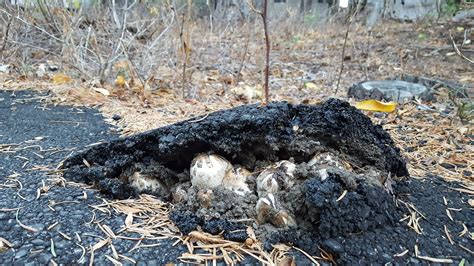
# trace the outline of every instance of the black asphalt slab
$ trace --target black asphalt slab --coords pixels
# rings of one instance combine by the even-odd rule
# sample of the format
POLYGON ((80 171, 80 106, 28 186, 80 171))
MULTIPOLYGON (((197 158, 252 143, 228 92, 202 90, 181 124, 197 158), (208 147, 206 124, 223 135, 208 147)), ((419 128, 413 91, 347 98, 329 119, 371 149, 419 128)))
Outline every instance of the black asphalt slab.
MULTIPOLYGON (((67 106, 51 106, 44 103, 45 94, 28 91, 0 91, 0 237, 12 243, 13 247, 5 251, 0 250, 0 265, 46 265, 52 260, 61 264, 89 264, 90 253, 84 253, 83 247, 88 248, 106 237, 97 224, 91 222, 93 215, 116 232, 123 227, 125 216, 116 214, 94 213, 90 205, 102 204, 102 195, 98 192, 70 186, 54 186, 46 193, 37 198, 37 190, 42 187, 42 183, 54 177, 46 168, 53 169, 72 152, 91 144, 112 139, 117 137, 97 110, 67 106), (84 190, 88 194, 84 198, 84 190)), ((158 265, 177 260, 184 250, 182 246, 174 247, 165 242, 158 248, 143 248, 128 252, 138 242, 124 239, 114 239, 113 243, 118 253, 133 259, 142 265, 158 265)), ((104 247, 94 252, 94 263, 99 264, 112 264, 104 255, 112 255, 111 247, 104 247)), ((139 237, 130 233, 128 236, 139 237)), ((127 264, 126 259, 121 262, 127 264)))

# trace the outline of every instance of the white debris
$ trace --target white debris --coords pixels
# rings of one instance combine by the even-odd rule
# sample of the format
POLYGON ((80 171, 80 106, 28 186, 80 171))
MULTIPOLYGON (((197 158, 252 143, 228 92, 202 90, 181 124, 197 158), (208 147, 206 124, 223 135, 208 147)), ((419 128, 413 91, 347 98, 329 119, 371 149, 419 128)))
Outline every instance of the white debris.
POLYGON ((328 173, 326 168, 318 170, 319 176, 320 174, 321 181, 323 181, 327 179, 328 177, 328 173))
POLYGON ((45 76, 46 74, 46 65, 43 63, 39 65, 36 72, 37 77, 41 78, 45 76))
POLYGON ((6 64, 0 64, 0 73, 4 73, 9 74, 10 68, 9 70, 10 65, 6 64))
POLYGON ((283 170, 286 175, 293 177, 295 172, 296 166, 295 164, 287 160, 283 160, 281 161, 280 161, 276 164, 279 169, 283 170))

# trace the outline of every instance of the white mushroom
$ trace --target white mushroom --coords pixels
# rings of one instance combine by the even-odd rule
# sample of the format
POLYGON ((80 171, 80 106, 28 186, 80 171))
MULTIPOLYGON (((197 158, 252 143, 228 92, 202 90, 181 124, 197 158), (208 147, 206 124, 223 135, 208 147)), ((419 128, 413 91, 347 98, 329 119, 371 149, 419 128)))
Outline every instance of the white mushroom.
POLYGON ((344 169, 343 164, 337 157, 332 154, 328 152, 324 152, 326 153, 321 153, 314 155, 312 159, 307 163, 309 167, 310 166, 317 165, 321 167, 322 168, 332 167, 336 167, 340 169, 344 169))
POLYGON ((273 194, 269 194, 265 196, 267 197, 263 197, 258 200, 256 205, 257 221, 262 224, 269 220, 272 210, 276 208, 276 203, 273 194))
POLYGON ((139 172, 134 172, 129 178, 128 180, 129 184, 133 187, 139 192, 148 191, 157 192, 165 190, 165 189, 158 179, 143 174, 139 172))
POLYGON ((256 206, 257 220, 260 224, 267 222, 271 223, 277 227, 282 228, 287 227, 291 227, 296 226, 296 222, 294 218, 285 210, 278 210, 275 198, 272 194, 268 194, 264 197, 260 198, 257 202, 256 206))
POLYGON ((218 155, 198 154, 192 162, 190 170, 191 180, 192 185, 200 189, 211 189, 221 185, 226 189, 230 190, 239 195, 243 196, 251 191, 246 182, 247 178, 250 174, 250 172, 242 168, 233 169, 232 164, 224 158, 218 155))
POLYGON ((286 227, 294 227, 297 225, 295 220, 288 212, 284 210, 280 210, 274 217, 272 220, 272 224, 273 224, 276 226, 281 228, 286 227))
POLYGON ((226 174, 232 170, 232 164, 222 157, 217 155, 198 154, 192 162, 190 170, 191 180, 192 185, 200 189, 205 189, 214 188, 222 184, 222 182, 226 174))
POLYGON ((251 173, 247 170, 243 168, 238 167, 238 168, 233 169, 233 171, 229 171, 224 177, 222 181, 222 185, 226 188, 233 191, 235 193, 239 195, 243 196, 251 191, 246 182, 247 178, 251 173))
POLYGON ((295 164, 291 162, 286 160, 282 160, 273 165, 271 165, 264 170, 260 173, 256 180, 257 184, 257 191, 260 197, 264 196, 268 193, 275 193, 280 190, 282 185, 285 187, 293 187, 294 173, 296 168, 295 164))
POLYGON ((295 164, 287 160, 282 160, 277 163, 276 166, 280 169, 287 175, 293 178, 296 167, 296 165, 295 164))
POLYGON ((264 170, 264 171, 260 173, 256 180, 257 186, 257 191, 260 197, 264 196, 269 193, 276 193, 279 189, 279 185, 278 185, 276 169, 270 169, 268 168, 264 170))

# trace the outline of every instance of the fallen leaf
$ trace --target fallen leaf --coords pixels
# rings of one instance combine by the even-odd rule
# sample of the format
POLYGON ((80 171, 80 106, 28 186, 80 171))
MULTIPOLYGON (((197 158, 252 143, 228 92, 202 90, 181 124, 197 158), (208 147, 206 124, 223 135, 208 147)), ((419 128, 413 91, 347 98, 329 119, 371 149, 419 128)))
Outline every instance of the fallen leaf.
POLYGON ((248 101, 250 101, 254 99, 261 99, 263 96, 263 90, 261 85, 253 86, 248 86, 246 85, 242 87, 236 87, 230 90, 230 92, 236 96, 236 98, 248 101))
POLYGON ((41 78, 45 76, 46 72, 46 65, 44 64, 40 64, 37 69, 36 73, 37 77, 41 78))
POLYGON ((110 94, 110 93, 107 89, 103 88, 93 88, 93 90, 106 96, 109 96, 110 94))
POLYGON ((357 102, 355 106, 357 109, 370 111, 385 112, 389 113, 394 111, 397 107, 397 103, 393 102, 390 102, 386 103, 375 100, 363 100, 365 101, 357 102))
POLYGON ((66 84, 72 82, 72 78, 64 74, 57 74, 52 77, 52 79, 54 84, 59 85, 66 84))
POLYGON ((307 89, 314 90, 319 90, 319 88, 315 83, 311 82, 307 82, 306 84, 305 82, 305 86, 307 89))

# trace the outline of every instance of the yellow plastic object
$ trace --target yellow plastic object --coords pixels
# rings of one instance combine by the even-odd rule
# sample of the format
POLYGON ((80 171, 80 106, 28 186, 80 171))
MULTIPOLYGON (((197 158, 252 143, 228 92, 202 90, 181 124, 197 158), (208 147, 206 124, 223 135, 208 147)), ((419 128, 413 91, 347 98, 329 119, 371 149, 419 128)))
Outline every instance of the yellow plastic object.
POLYGON ((115 83, 116 86, 120 86, 120 87, 124 86, 126 81, 125 82, 125 78, 122 75, 118 75, 116 78, 115 83))
POLYGON ((396 102, 390 102, 386 103, 375 100, 366 100, 356 103, 355 107, 358 109, 363 110, 381 112, 385 112, 389 113, 395 111, 397 104, 396 102))

